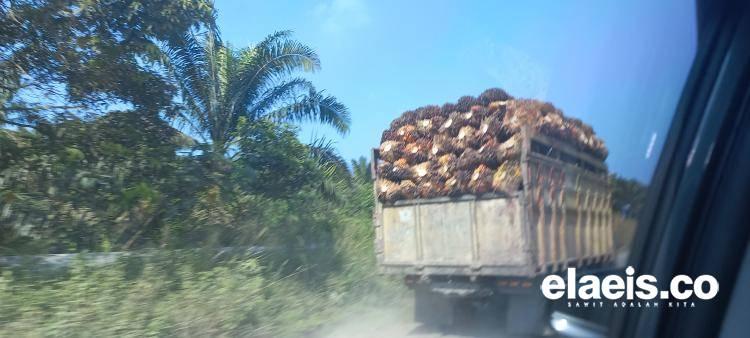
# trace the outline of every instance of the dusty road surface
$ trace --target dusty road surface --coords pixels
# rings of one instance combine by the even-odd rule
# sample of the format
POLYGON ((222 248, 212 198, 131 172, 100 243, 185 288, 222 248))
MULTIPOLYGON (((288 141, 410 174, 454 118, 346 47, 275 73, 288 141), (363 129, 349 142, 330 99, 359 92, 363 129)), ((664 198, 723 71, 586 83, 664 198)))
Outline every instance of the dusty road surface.
POLYGON ((344 316, 317 331, 312 337, 319 338, 435 338, 463 338, 518 337, 505 334, 500 321, 488 316, 477 315, 452 328, 440 329, 429 327, 413 321, 411 299, 405 298, 389 304, 372 306, 363 305, 354 307, 344 316))

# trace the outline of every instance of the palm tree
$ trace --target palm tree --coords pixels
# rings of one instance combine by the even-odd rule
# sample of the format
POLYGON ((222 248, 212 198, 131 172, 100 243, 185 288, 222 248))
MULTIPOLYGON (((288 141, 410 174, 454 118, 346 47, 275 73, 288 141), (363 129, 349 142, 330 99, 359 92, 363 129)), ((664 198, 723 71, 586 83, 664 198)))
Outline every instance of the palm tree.
POLYGON ((370 163, 365 156, 361 156, 355 160, 351 160, 352 173, 352 177, 361 181, 362 182, 368 183, 372 181, 372 174, 370 168, 370 163))
POLYGON ((319 56, 311 48, 292 39, 290 30, 272 33, 255 46, 237 50, 232 49, 229 45, 222 43, 217 33, 211 31, 200 34, 190 33, 181 41, 165 47, 166 63, 179 86, 181 105, 175 115, 197 135, 210 144, 210 150, 217 155, 227 155, 236 140, 240 137, 241 125, 262 119, 286 122, 315 121, 330 125, 342 134, 348 132, 350 121, 348 109, 333 97, 315 89, 311 82, 295 75, 301 72, 313 72, 320 68, 319 56))

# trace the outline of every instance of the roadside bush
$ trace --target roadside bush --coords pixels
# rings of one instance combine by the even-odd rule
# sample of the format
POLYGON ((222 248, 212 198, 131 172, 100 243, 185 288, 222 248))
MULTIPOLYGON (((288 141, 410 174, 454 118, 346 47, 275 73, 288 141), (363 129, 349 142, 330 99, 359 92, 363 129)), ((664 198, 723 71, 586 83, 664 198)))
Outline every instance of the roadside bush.
POLYGON ((181 254, 147 256, 141 263, 125 257, 115 264, 97 266, 81 258, 65 271, 60 271, 55 278, 18 279, 15 272, 4 271, 0 280, 0 336, 24 336, 35 337, 58 336, 130 336, 134 337, 157 336, 191 337, 196 336, 242 336, 263 337, 296 336, 319 325, 335 309, 340 307, 340 295, 348 291, 334 283, 321 287, 310 287, 299 274, 280 275, 263 266, 259 257, 237 257, 217 262, 210 269, 198 263, 197 254, 181 254), (133 264, 141 267, 133 272, 133 264))

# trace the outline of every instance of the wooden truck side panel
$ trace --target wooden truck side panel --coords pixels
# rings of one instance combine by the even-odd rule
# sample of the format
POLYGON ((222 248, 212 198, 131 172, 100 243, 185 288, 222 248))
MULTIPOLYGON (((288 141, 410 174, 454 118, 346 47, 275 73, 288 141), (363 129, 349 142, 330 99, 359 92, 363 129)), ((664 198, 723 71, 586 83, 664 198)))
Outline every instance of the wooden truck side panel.
POLYGON ((538 272, 554 272, 563 270, 567 266, 582 266, 607 261, 613 259, 611 195, 608 185, 607 171, 603 164, 562 144, 557 144, 542 135, 527 135, 524 139, 522 158, 522 165, 524 184, 524 194, 527 202, 528 224, 532 234, 530 241, 534 247, 534 261, 538 272))

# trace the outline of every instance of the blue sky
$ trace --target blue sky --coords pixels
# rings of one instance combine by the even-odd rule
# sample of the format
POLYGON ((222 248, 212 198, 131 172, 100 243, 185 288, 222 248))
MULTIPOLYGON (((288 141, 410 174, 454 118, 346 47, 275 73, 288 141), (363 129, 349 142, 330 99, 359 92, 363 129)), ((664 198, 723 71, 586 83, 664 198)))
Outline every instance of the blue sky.
POLYGON ((570 116, 575 116, 592 125, 610 148, 609 166, 612 172, 646 181, 650 178, 671 117, 697 47, 693 1, 509 1, 505 2, 320 0, 316 1, 266 1, 216 0, 223 39, 236 47, 251 45, 273 31, 292 29, 297 39, 313 47, 321 56, 322 70, 308 77, 319 87, 334 95, 351 109, 352 124, 350 134, 339 136, 328 127, 304 124, 300 138, 306 142, 314 136, 323 136, 334 141, 341 154, 348 159, 369 154, 369 149, 377 146, 382 130, 403 111, 427 104, 441 104, 464 95, 477 95, 488 87, 502 87, 512 95, 550 101, 570 116))

